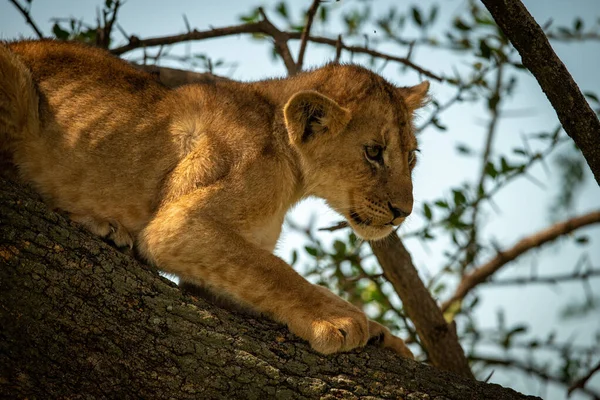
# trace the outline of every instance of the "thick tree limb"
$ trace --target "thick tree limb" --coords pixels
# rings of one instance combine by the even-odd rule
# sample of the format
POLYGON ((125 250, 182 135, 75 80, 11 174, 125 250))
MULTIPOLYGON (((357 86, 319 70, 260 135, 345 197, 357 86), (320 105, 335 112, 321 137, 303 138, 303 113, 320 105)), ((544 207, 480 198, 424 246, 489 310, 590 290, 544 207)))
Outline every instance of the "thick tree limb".
POLYGON ((554 52, 542 29, 519 0, 482 0, 500 28, 520 53, 524 65, 532 72, 554 108, 565 131, 575 142, 582 152, 598 183, 600 184, 600 121, 585 99, 566 67, 554 52))
POLYGON ((501 387, 462 378, 409 360, 405 360, 386 350, 368 348, 363 351, 325 357, 317 354, 283 327, 270 321, 233 314, 182 294, 178 288, 149 268, 102 242, 50 210, 27 189, 0 178, 0 398, 150 398, 154 399, 271 398, 300 399, 304 398, 343 399, 369 398, 454 399, 523 399, 532 398, 501 387))
POLYGON ((505 251, 499 252, 493 259, 464 276, 452 297, 443 303, 441 307, 442 311, 446 311, 454 302, 462 300, 469 292, 479 284, 486 280, 505 265, 531 249, 536 248, 563 235, 568 234, 584 226, 600 222, 600 210, 557 223, 537 233, 522 239, 511 248, 505 251))
POLYGON ((417 332, 428 353, 429 358, 434 366, 444 370, 453 372, 465 377, 473 377, 463 350, 460 345, 455 329, 447 324, 439 308, 420 278, 408 252, 396 234, 394 233, 385 239, 370 244, 383 270, 385 278, 390 281, 401 300, 406 313, 415 326, 417 332))

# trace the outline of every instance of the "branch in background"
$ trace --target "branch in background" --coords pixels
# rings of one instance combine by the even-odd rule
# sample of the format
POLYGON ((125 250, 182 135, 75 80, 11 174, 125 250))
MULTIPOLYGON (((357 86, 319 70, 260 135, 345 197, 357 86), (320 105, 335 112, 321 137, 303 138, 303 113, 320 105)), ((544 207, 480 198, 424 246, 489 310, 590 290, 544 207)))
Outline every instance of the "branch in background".
POLYGON ((408 252, 404 247, 397 234, 393 233, 386 239, 370 243, 373 250, 382 268, 385 278, 390 281, 401 300, 406 313, 413 323, 433 365, 441 369, 453 372, 469 378, 473 378, 468 362, 458 340, 456 332, 451 326, 447 324, 441 311, 420 278, 408 252))
POLYGON ((538 277, 539 276, 523 277, 489 281, 480 283, 485 285, 502 286, 520 285, 539 284, 554 284, 577 280, 586 280, 592 277, 600 276, 600 268, 596 268, 580 273, 576 272, 572 273, 538 277))
POLYGON ((20 5, 20 3, 16 0, 9 0, 18 10, 24 17, 25 18, 28 25, 34 30, 40 40, 44 38, 44 36, 41 31, 33 20, 30 15, 30 12, 20 5))
POLYGON ((110 45, 111 40, 110 39, 113 27, 116 20, 119 8, 122 4, 120 0, 117 0, 111 3, 109 8, 103 9, 102 14, 102 23, 98 16, 96 42, 96 46, 101 48, 108 49, 110 45))
MULTIPOLYGON (((568 388, 568 392, 567 393, 569 398, 573 391, 574 391, 578 389, 585 389, 585 385, 588 381, 596 372, 600 371, 600 361, 595 367, 590 370, 588 374, 576 381, 568 388)), ((596 398, 600 397, 600 395, 596 395, 596 398)))
POLYGON ((190 41, 201 40, 219 37, 223 37, 240 34, 265 33, 265 24, 263 20, 259 22, 239 25, 221 28, 215 28, 205 31, 199 31, 195 29, 184 34, 141 39, 133 35, 129 37, 129 43, 123 46, 111 49, 110 52, 115 55, 120 55, 136 49, 149 47, 169 45, 190 41))
POLYGON ((600 122, 565 66, 555 53, 542 29, 519 0, 482 0, 500 28, 520 53, 524 66, 532 72, 554 108, 564 129, 581 150, 598 183, 600 184, 600 122))
MULTIPOLYGON (((476 187, 476 192, 478 199, 482 199, 485 192, 485 182, 487 166, 491 153, 493 143, 497 130, 498 123, 500 115, 499 106, 500 106, 503 74, 503 62, 499 61, 496 73, 496 80, 494 88, 488 103, 489 105, 490 117, 482 159, 480 175, 476 187)), ((465 270, 474 261, 478 251, 478 234, 477 225, 480 201, 475 201, 472 207, 472 214, 471 212, 472 223, 469 235, 469 240, 465 247, 466 251, 465 258, 461 265, 461 275, 465 270)))
MULTIPOLYGON (((527 364, 515 359, 503 359, 491 357, 475 355, 470 357, 470 360, 483 362, 487 365, 491 365, 510 368, 515 368, 536 376, 544 381, 548 381, 560 384, 564 386, 570 384, 560 377, 552 375, 535 366, 527 364)), ((578 387, 576 388, 596 399, 600 398, 600 394, 590 389, 587 389, 583 387, 578 387)))
POLYGON ((263 19, 262 21, 264 32, 272 37, 277 51, 282 58, 286 67, 289 76, 295 75, 299 70, 292 56, 287 44, 288 39, 286 34, 278 29, 275 25, 273 25, 267 17, 262 7, 261 6, 258 10, 263 19))
MULTIPOLYGON (((370 55, 384 60, 397 62, 410 68, 425 76, 437 81, 442 82, 447 80, 443 77, 438 75, 415 64, 407 58, 403 57, 399 57, 383 53, 363 47, 359 46, 345 45, 336 39, 314 36, 310 36, 309 39, 312 42, 327 45, 335 48, 340 47, 344 50, 349 51, 350 53, 370 55)), ((290 39, 299 39, 301 34, 295 32, 288 33, 290 39)))
MULTIPOLYGON (((135 36, 130 36, 128 44, 110 50, 112 54, 120 55, 139 48, 174 44, 189 41, 200 40, 242 34, 262 33, 273 37, 276 45, 281 45, 289 40, 296 40, 301 39, 301 33, 297 32, 283 32, 276 28, 270 21, 264 19, 258 22, 220 28, 216 28, 205 31, 194 30, 184 34, 169 36, 141 39, 135 36)), ((443 77, 438 75, 415 64, 407 58, 399 57, 383 53, 358 46, 349 46, 342 43, 341 40, 322 37, 309 36, 307 40, 312 42, 326 45, 358 54, 364 54, 390 61, 397 62, 406 66, 431 79, 442 82, 447 80, 443 77)), ((290 55, 283 59, 289 72, 297 70, 296 64, 290 55)), ((289 50, 283 50, 283 54, 289 54, 289 50)), ((264 10, 262 14, 264 16, 264 10)))
POLYGON ((441 309, 444 313, 454 303, 461 300, 473 289, 479 284, 483 282, 505 265, 531 249, 536 248, 563 235, 568 234, 581 227, 600 222, 600 211, 596 211, 558 223, 557 223, 544 230, 522 239, 510 249, 505 251, 499 252, 493 259, 464 276, 452 297, 442 304, 441 309))
POLYGON ((297 71, 301 71, 302 69, 305 51, 308 42, 308 38, 310 34, 310 30, 313 22, 314 17, 318 9, 321 0, 314 0, 306 15, 307 21, 301 35, 301 40, 299 53, 297 63, 297 71))

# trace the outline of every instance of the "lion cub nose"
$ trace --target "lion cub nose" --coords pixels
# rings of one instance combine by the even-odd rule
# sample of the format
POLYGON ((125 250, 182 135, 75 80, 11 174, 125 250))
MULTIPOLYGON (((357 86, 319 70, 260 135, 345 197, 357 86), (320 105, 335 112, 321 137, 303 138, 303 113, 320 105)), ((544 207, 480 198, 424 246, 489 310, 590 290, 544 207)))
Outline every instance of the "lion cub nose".
POLYGON ((411 210, 408 211, 408 212, 396 207, 390 202, 388 202, 388 206, 390 209, 393 215, 393 221, 392 221, 395 225, 396 220, 399 218, 404 218, 411 214, 411 210))

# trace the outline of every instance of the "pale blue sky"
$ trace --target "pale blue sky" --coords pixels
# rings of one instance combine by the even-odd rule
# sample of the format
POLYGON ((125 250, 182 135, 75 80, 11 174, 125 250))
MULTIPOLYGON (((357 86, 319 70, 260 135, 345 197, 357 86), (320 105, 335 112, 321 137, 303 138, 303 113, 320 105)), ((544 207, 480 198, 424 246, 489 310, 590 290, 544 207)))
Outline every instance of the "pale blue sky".
MULTIPOLYGON (((464 181, 476 179, 479 169, 477 158, 458 158, 454 149, 457 142, 464 142, 476 149, 481 149, 484 138, 485 108, 468 104, 451 109, 442 118, 448 129, 447 134, 427 129, 420 137, 421 159, 414 175, 416 207, 424 201, 435 198, 464 181)), ((564 284, 553 288, 544 286, 489 289, 482 291, 481 306, 476 317, 481 326, 493 328, 496 322, 496 310, 504 307, 508 324, 523 322, 530 324, 532 335, 544 336, 552 329, 558 329, 558 340, 587 343, 600 328, 600 315, 581 321, 561 322, 557 311, 566 301, 583 297, 580 284, 564 284)), ((186 14, 191 26, 200 29, 238 24, 238 16, 263 3, 267 9, 277 1, 191 1, 128 0, 120 12, 119 22, 128 33, 141 37, 167 35, 183 32, 184 28, 182 15, 186 14)), ((486 224, 482 234, 507 248, 521 237, 534 232, 548 225, 548 206, 551 195, 557 190, 555 176, 548 176, 539 165, 531 173, 547 187, 542 189, 526 180, 517 181, 497 196, 495 202, 500 210, 500 215, 488 207, 483 209, 486 224)), ((219 70, 235 79, 248 80, 285 75, 285 70, 280 62, 272 62, 270 48, 263 43, 250 40, 245 35, 180 45, 174 50, 199 52, 237 64, 236 68, 219 70)), ((520 135, 552 129, 557 120, 554 112, 534 79, 530 77, 521 77, 516 95, 505 107, 509 110, 525 110, 523 117, 502 120, 495 144, 496 154, 520 145, 520 135)), ((600 16, 600 0, 526 0, 525 5, 541 24, 552 18, 555 25, 570 24, 577 15, 588 25, 594 25, 600 16)), ((598 74, 600 63, 600 42, 584 44, 553 44, 582 90, 600 93, 598 74)), ((51 33, 50 17, 71 16, 91 22, 95 20, 96 8, 101 2, 92 0, 33 0, 32 15, 46 35, 51 33)), ((540 274, 571 271, 581 251, 568 240, 560 246, 540 252, 535 256, 540 274)), ((33 32, 7 0, 0 0, 0 38, 33 37, 33 32)), ((431 243, 426 249, 413 239, 405 242, 422 273, 434 273, 441 263, 444 243, 431 243)), ((548 399, 564 399, 564 393, 555 389, 543 394, 533 381, 497 370, 492 380, 526 393, 539 394, 548 399)), ((450 66, 462 62, 441 52, 422 49, 415 54, 416 63, 439 73, 450 72, 450 66)), ((291 218, 300 222, 306 221, 311 214, 318 213, 318 226, 323 227, 340 218, 313 200, 298 205, 291 218)), ((600 189, 588 172, 586 186, 577 199, 576 214, 600 208, 600 189)), ((415 3, 426 10, 433 2, 442 4, 440 16, 448 18, 465 4, 464 0, 421 0, 415 3)), ((306 61, 307 65, 318 66, 333 58, 331 49, 309 44, 306 61)), ((412 85, 420 80, 414 72, 399 74, 396 66, 390 65, 381 72, 391 81, 403 85, 412 85)), ((592 241, 588 253, 593 264, 600 268, 600 227, 585 229, 592 241)), ((291 249, 301 245, 301 237, 287 233, 282 239, 278 252, 287 259, 291 249)), ((529 255, 500 273, 503 277, 527 272, 534 257, 529 255)), ((413 3, 376 0, 372 3, 376 14, 385 11, 391 3, 401 7, 413 3)), ((443 85, 432 81, 432 94, 441 100, 451 92, 443 85)), ((329 5, 332 11, 350 9, 361 3, 354 1, 342 1, 329 5)), ((421 225, 416 217, 403 230, 408 231, 421 225)), ((591 281, 596 294, 600 290, 600 279, 591 281)), ((304 8, 310 1, 294 1, 295 12, 301 3, 304 8)), ((329 241, 337 235, 322 233, 323 241, 329 241)), ((600 391, 600 379, 598 375, 592 384, 600 391)), ((330 32, 338 32, 334 23, 325 29, 330 32)), ((354 61, 365 62, 358 56, 354 61)), ((573 396, 579 400, 587 397, 573 396)))

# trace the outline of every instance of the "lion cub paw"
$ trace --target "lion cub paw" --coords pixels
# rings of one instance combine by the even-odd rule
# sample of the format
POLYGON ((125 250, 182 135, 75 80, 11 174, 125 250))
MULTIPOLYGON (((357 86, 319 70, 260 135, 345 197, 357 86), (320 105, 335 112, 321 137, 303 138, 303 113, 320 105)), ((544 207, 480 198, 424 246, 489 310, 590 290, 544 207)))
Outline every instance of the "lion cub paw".
POLYGON ((414 359, 414 356, 410 350, 402 339, 393 335, 389 330, 389 329, 374 321, 369 320, 369 344, 375 344, 381 347, 388 348, 405 358, 414 359))
POLYGON ((363 347, 367 342, 369 337, 368 322, 366 315, 356 307, 323 288, 317 288, 318 299, 305 307, 288 314, 285 319, 291 331, 302 338, 308 341, 313 349, 322 354, 329 354, 351 350, 358 347, 363 347))
POLYGON ((70 213, 70 219, 82 225, 91 232, 96 235, 110 240, 118 247, 127 247, 132 250, 134 243, 132 238, 129 233, 119 222, 115 221, 109 222, 92 216, 70 213))

